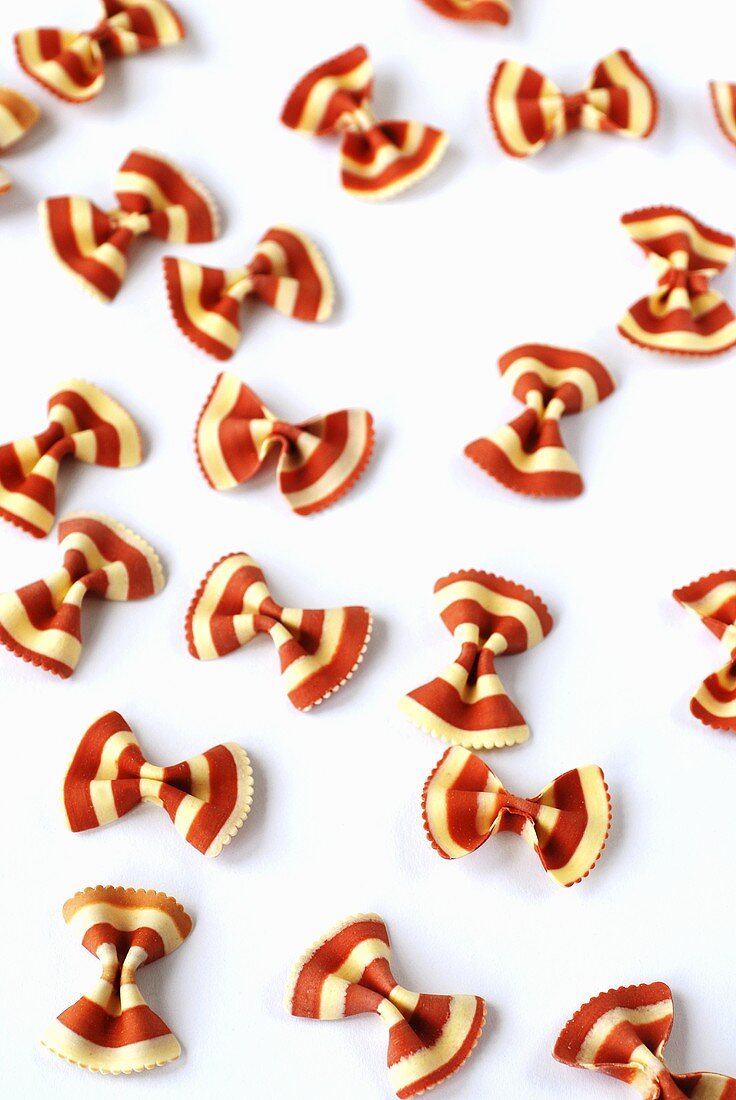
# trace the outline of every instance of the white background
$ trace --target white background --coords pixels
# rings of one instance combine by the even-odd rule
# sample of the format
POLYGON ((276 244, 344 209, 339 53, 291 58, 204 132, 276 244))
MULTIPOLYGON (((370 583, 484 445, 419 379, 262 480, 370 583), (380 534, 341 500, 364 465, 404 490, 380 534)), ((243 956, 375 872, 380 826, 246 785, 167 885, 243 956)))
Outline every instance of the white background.
MULTIPOLYGON (((43 123, 3 161, 17 185, 2 201, 3 392, 0 439, 42 430, 47 396, 67 377, 88 377, 123 402, 144 429, 147 457, 140 469, 122 472, 67 465, 60 481, 60 513, 80 508, 107 511, 152 541, 165 563, 169 584, 155 601, 85 606, 85 649, 76 675, 64 683, 1 652, 3 796, 2 800, 3 1088, 13 1097, 206 1096, 372 1100, 388 1097, 383 1026, 372 1018, 325 1024, 290 1019, 281 1005, 287 970, 314 938, 350 913, 375 909, 389 922, 398 980, 417 991, 479 993, 490 1003, 487 1030, 468 1065, 442 1089, 444 1098, 503 1096, 553 1100, 624 1095, 624 1086, 558 1066, 550 1055, 558 1030, 582 1001, 611 986, 660 979, 673 985, 679 1015, 668 1055, 674 1069, 735 1073, 733 786, 735 744, 691 718, 687 700, 701 679, 726 659, 716 640, 672 601, 671 589, 733 564, 733 445, 736 354, 686 362, 633 349, 614 330, 625 307, 653 285, 646 263, 617 223, 622 212, 653 203, 678 203, 720 230, 736 230, 736 152, 719 134, 706 95, 709 78, 736 79, 735 16, 727 0, 694 9, 690 2, 516 1, 512 28, 455 26, 414 0, 178 4, 189 31, 187 44, 109 67, 107 87, 96 102, 76 108, 56 101, 22 75, 12 57, 12 31, 57 20, 81 29, 96 19, 94 0, 24 0, 0 11, 1 79, 31 95, 44 109, 43 123), (243 262, 266 227, 285 220, 312 235, 325 252, 339 289, 336 315, 326 326, 305 326, 258 307, 248 312, 242 346, 230 365, 281 417, 297 419, 353 404, 372 409, 379 429, 375 459, 357 488, 338 505, 309 520, 292 516, 269 474, 230 495, 212 492, 197 470, 191 443, 196 416, 216 375, 216 364, 182 338, 168 314, 160 268, 165 245, 141 241, 119 300, 105 308, 55 266, 37 228, 35 203, 49 194, 79 192, 109 207, 114 169, 136 144, 159 149, 206 181, 225 213, 222 240, 180 254, 225 267, 243 262), (517 837, 499 837, 469 859, 446 864, 430 849, 419 822, 420 789, 444 748, 397 713, 397 698, 436 674, 455 654, 432 604, 434 580, 465 566, 493 570, 537 590, 555 615, 555 630, 533 653, 499 662, 499 673, 533 728, 529 744, 486 756, 512 791, 529 795, 569 767, 598 762, 610 781, 615 817, 608 848, 591 878, 567 892, 555 887, 517 837), (50 1057, 37 1042, 50 1020, 91 985, 100 968, 65 929, 60 906, 77 890, 97 882, 156 888, 174 895, 195 918, 194 932, 178 953, 141 973, 141 988, 185 1048, 180 1062, 133 1078, 101 1079, 50 1057), (111 707, 122 711, 155 763, 173 763, 223 740, 239 740, 253 757, 257 796, 247 825, 216 862, 183 845, 161 810, 146 806, 107 830, 73 837, 62 828, 57 792, 68 759, 87 724, 111 707), (376 615, 375 637, 358 676, 335 698, 305 717, 288 705, 267 639, 212 665, 195 663, 185 649, 182 617, 203 572, 223 553, 243 549, 260 561, 277 599, 295 605, 370 604, 376 615), (463 446, 521 411, 499 381, 495 360, 507 348, 533 340, 577 347, 604 359, 620 386, 604 405, 562 425, 587 482, 582 499, 547 503, 510 494, 464 459, 463 446), (304 70, 361 40, 373 51, 378 112, 444 126, 452 145, 440 169, 417 189, 386 205, 366 205, 340 192, 336 143, 291 133, 277 121, 284 98, 304 70), (492 138, 485 107, 487 84, 501 57, 526 60, 575 92, 598 60, 614 48, 629 47, 661 93, 662 123, 649 143, 576 134, 527 163, 505 157, 492 138)), ((56 534, 36 542, 9 525, 0 532, 0 585, 14 589, 57 566, 56 534)), ((717 282, 736 301, 735 270, 717 282)))

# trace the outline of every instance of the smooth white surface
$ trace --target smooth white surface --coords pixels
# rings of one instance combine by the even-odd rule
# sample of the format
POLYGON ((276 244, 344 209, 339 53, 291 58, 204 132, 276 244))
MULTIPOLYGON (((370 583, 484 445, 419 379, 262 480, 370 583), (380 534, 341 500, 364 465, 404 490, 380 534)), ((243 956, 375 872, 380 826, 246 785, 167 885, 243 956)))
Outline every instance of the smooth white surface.
MULTIPOLYGON (((139 470, 117 472, 67 464, 60 482, 60 513, 80 508, 107 511, 153 541, 170 578, 159 598, 128 606, 89 602, 82 660, 72 681, 59 681, 0 652, 2 715, 2 1091, 11 1097, 198 1096, 372 1100, 388 1096, 383 1027, 372 1018, 325 1024, 292 1020, 281 1007, 287 969, 314 938, 350 912, 378 910, 390 925, 398 979, 414 990, 482 993, 489 1001, 489 1024, 471 1062, 442 1089, 444 1099, 498 1096, 543 1100, 625 1096, 625 1087, 556 1065, 549 1054, 559 1029, 582 1001, 611 986, 662 978, 676 991, 677 1022, 668 1057, 674 1069, 735 1072, 733 785, 736 743, 691 719, 687 701, 701 678, 726 660, 716 640, 670 598, 671 588, 734 563, 732 481, 736 354, 688 363, 632 349, 614 331, 622 310, 653 284, 646 264, 617 223, 621 212, 658 202, 678 203, 718 229, 736 230, 736 153, 715 128, 706 80, 736 78, 734 11, 726 0, 697 9, 681 0, 664 3, 517 0, 512 28, 454 26, 414 0, 249 4, 177 0, 191 36, 185 45, 109 67, 107 89, 92 105, 58 103, 22 75, 12 58, 12 31, 57 20, 83 28, 96 18, 95 0, 25 0, 0 10, 1 78, 41 104, 45 121, 3 161, 17 186, 2 202, 3 393, 0 440, 42 429, 47 395, 66 377, 85 376, 111 392, 140 420, 149 453, 139 470), (225 212, 221 242, 171 251, 224 267, 240 263, 270 223, 288 221, 315 237, 332 266, 340 297, 335 319, 325 326, 304 326, 259 307, 248 313, 244 343, 228 366, 286 419, 355 404, 371 408, 379 426, 376 459, 345 501, 308 521, 291 515, 269 475, 230 495, 211 492, 196 468, 191 442, 195 420, 218 368, 176 331, 164 299, 159 242, 140 243, 121 297, 109 308, 98 304, 56 267, 37 228, 35 204, 47 194, 77 192, 110 206, 114 169, 136 144, 157 148, 205 180, 225 212), (556 617, 553 634, 531 654, 499 662, 499 673, 534 730, 529 744, 486 756, 512 791, 530 794, 571 766, 599 762, 611 785, 615 817, 608 848, 593 876, 569 892, 555 888, 520 840, 501 836, 468 860, 445 864, 429 848, 419 820, 419 792, 443 747, 400 717, 397 698, 435 674, 455 654, 431 601, 435 578, 463 566, 491 569, 536 589, 556 617), (62 924, 61 905, 76 890, 97 882, 152 887, 175 895, 195 918, 195 931, 176 955, 142 972, 141 989, 183 1043, 181 1062, 134 1078, 102 1080, 51 1058, 37 1043, 48 1022, 90 986, 100 969, 62 924), (222 740, 239 740, 253 757, 257 801, 245 829, 217 861, 207 861, 181 843, 162 811, 146 806, 106 830, 75 837, 62 829, 57 790, 67 761, 88 723, 110 707, 125 714, 154 763, 173 763, 222 740), (181 622, 194 589, 215 558, 241 548, 261 562, 277 600, 313 606, 365 601, 377 614, 374 641, 354 682, 306 717, 290 708, 267 640, 219 662, 200 666, 186 653, 181 622), (588 487, 574 503, 547 503, 513 496, 463 458, 463 445, 519 412, 496 374, 497 355, 528 340, 586 349, 606 361, 621 386, 606 404, 562 426, 588 487), (337 146, 292 133, 277 122, 283 99, 302 71, 358 41, 370 46, 377 69, 377 111, 446 127, 453 140, 445 164, 419 188, 384 206, 362 204, 339 191, 337 146), (536 65, 572 92, 602 56, 621 45, 630 48, 660 91, 663 121, 648 144, 577 134, 523 164, 501 155, 486 120, 485 91, 497 61, 508 56, 536 65)), ((59 561, 55 535, 37 542, 5 524, 0 531, 0 587, 13 588, 47 573, 59 561)), ((717 282, 735 300, 736 271, 717 282)))

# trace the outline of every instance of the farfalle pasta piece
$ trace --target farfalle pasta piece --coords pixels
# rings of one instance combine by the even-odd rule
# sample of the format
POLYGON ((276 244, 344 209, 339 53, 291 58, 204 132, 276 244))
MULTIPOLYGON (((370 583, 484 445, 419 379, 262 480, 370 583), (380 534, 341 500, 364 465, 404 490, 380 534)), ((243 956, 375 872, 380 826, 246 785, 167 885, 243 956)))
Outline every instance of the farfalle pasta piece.
POLYGON ((341 173, 342 185, 350 194, 364 199, 377 200, 389 198, 416 183, 436 167, 444 154, 448 139, 446 133, 420 123, 408 121, 379 121, 372 109, 373 69, 366 47, 357 46, 315 68, 302 79, 292 92, 283 110, 282 121, 287 127, 317 135, 342 134, 341 173))
POLYGON ((163 262, 170 306, 175 322, 186 337, 200 349, 220 360, 227 360, 233 355, 241 339, 241 308, 247 297, 255 297, 284 315, 308 322, 323 322, 331 316, 334 300, 334 288, 328 268, 319 250, 306 236, 287 226, 274 226, 265 233, 247 265, 231 269, 208 268, 176 257, 166 257, 163 262))
POLYGON ((412 993, 398 985, 393 975, 390 940, 384 921, 374 913, 349 918, 315 943, 301 958, 294 969, 287 989, 286 1006, 291 1015, 312 1019, 337 1020, 364 1013, 376 1012, 389 1028, 388 1063, 389 1082, 397 1096, 403 1099, 417 1096, 443 1082, 458 1070, 472 1053, 485 1023, 486 1007, 483 998, 470 995, 447 996, 412 993))
POLYGON ((700 618, 704 624, 723 644, 730 654, 730 659, 724 667, 708 676, 699 687, 691 700, 690 709, 694 716, 707 726, 726 731, 736 731, 736 570, 724 570, 710 575, 674 591, 673 596, 679 603, 700 618))
POLYGON ((177 1059, 181 1052, 180 1044, 165 1022, 148 1006, 137 984, 137 973, 140 968, 170 954, 180 946, 192 931, 192 919, 176 900, 156 891, 108 886, 95 886, 82 890, 64 904, 63 913, 67 925, 79 936, 84 947, 99 959, 102 966, 101 976, 86 995, 64 1011, 47 1030, 41 1041, 45 1047, 72 1064, 105 1074, 131 1073, 161 1066, 177 1059))
POLYGON ((510 21, 511 11, 508 0, 423 0, 427 5, 439 14, 454 20, 478 22, 482 21, 495 23, 506 26, 510 21))
POLYGON ((279 488, 296 515, 307 515, 320 511, 339 499, 352 488, 370 461, 374 441, 373 418, 366 409, 340 410, 293 425, 277 418, 244 383, 230 374, 220 373, 200 415, 195 435, 197 455, 204 476, 213 489, 226 490, 248 481, 260 470, 272 451, 278 452, 276 476, 279 488))
POLYGON ((224 656, 248 644, 259 634, 269 634, 276 647, 280 659, 282 681, 291 702, 298 710, 307 711, 337 691, 353 675, 369 643, 373 617, 367 607, 352 606, 323 610, 305 610, 281 607, 272 599, 261 570, 252 558, 243 552, 222 557, 205 576, 188 610, 185 628, 190 654, 199 660, 211 660, 224 656))
POLYGON ((148 234, 163 241, 179 243, 202 243, 214 240, 219 232, 219 216, 211 196, 197 180, 158 154, 140 148, 131 152, 120 167, 115 180, 115 193, 120 207, 106 213, 87 199, 79 196, 60 196, 49 198, 40 204, 41 219, 50 247, 61 265, 98 299, 107 303, 115 298, 126 276, 129 251, 134 239, 148 234))
POLYGON ((444 859, 455 859, 474 852, 496 833, 509 832, 519 835, 536 851, 547 874, 559 885, 569 887, 583 880, 595 866, 605 846, 610 827, 611 815, 610 801, 603 773, 596 765, 572 770, 559 777, 533 798, 520 798, 508 792, 495 774, 480 758, 461 746, 451 746, 443 756, 425 783, 422 801, 425 829, 432 846, 444 859))
POLYGON ((147 542, 115 520, 93 513, 79 512, 67 516, 60 521, 58 531, 59 544, 63 554, 63 565, 45 578, 14 591, 0 594, 0 642, 17 656, 63 678, 71 676, 77 665, 82 649, 81 610, 85 596, 93 594, 110 601, 127 601, 141 599, 159 593, 165 582, 162 566, 156 553, 147 542))
POLYGON ((68 102, 79 104, 95 98, 101 91, 105 78, 105 59, 122 58, 159 47, 175 44, 184 38, 185 32, 179 16, 165 0, 102 0, 103 17, 91 31, 79 32, 55 28, 28 29, 15 34, 15 44, 18 61, 27 74, 56 96, 68 102))
POLYGON ((722 133, 731 144, 736 145, 736 84, 725 82, 713 82, 709 84, 711 99, 717 122, 722 133))
MULTIPOLYGON (((40 115, 39 109, 23 95, 5 86, 0 86, 0 155, 21 139, 36 123, 40 115)), ((11 189, 12 185, 10 178, 4 169, 0 166, 0 194, 4 194, 11 189)))
POLYGON ((506 693, 495 669, 495 657, 525 652, 541 642, 551 629, 553 621, 545 605, 537 595, 520 585, 484 571, 464 570, 442 578, 434 585, 435 600, 443 622, 461 648, 457 658, 435 679, 406 695, 399 703, 400 710, 416 725, 438 738, 474 749, 501 747, 521 743, 529 738, 529 729, 521 713, 506 693))
POLYGON ((734 237, 706 226, 681 209, 667 205, 643 209, 624 215, 621 220, 626 231, 648 258, 658 281, 657 291, 633 304, 619 324, 619 332, 634 344, 650 350, 697 356, 707 356, 722 353, 736 344, 736 315, 721 295, 710 288, 711 279, 731 263, 736 245, 734 237))
POLYGON ((664 1063, 664 1051, 672 1029, 674 1010, 671 990, 666 984, 660 982, 611 990, 595 997, 578 1011, 561 1032, 554 1049, 554 1058, 568 1066, 596 1071, 631 1086, 646 1100, 736 1100, 736 1079, 712 1073, 673 1074, 664 1063))
POLYGON ((524 345, 507 352, 499 361, 500 373, 515 397, 527 406, 525 412, 491 435, 474 440, 465 449, 465 454, 482 469, 508 488, 516 492, 546 497, 574 497, 583 492, 583 481, 577 465, 563 443, 559 422, 562 416, 587 410, 609 396, 615 388, 614 380, 601 362, 582 352, 542 345, 524 345))
POLYGON ((120 713, 112 711, 103 715, 91 725, 78 745, 63 781, 63 807, 67 827, 74 832, 90 830, 116 821, 142 802, 151 802, 163 808, 182 837, 204 856, 216 857, 236 834, 250 812, 253 796, 253 773, 247 753, 236 743, 219 744, 203 753, 171 767, 158 767, 148 762, 143 755, 138 740, 120 713))
POLYGON ((508 60, 501 62, 495 74, 489 93, 489 109, 492 124, 501 148, 510 156, 525 157, 535 154, 555 139, 577 129, 615 133, 626 137, 643 139, 649 137, 656 125, 658 114, 658 100, 653 86, 626 50, 618 50, 604 58, 593 71, 583 91, 567 96, 549 79, 530 67, 508 60))
POLYGON ((56 489, 60 464, 67 455, 83 462, 113 468, 123 468, 137 466, 142 461, 142 444, 138 427, 128 412, 111 397, 93 384, 80 380, 73 380, 60 385, 48 402, 49 426, 39 434, 0 446, 0 516, 37 538, 46 536, 53 526, 56 509, 56 489))

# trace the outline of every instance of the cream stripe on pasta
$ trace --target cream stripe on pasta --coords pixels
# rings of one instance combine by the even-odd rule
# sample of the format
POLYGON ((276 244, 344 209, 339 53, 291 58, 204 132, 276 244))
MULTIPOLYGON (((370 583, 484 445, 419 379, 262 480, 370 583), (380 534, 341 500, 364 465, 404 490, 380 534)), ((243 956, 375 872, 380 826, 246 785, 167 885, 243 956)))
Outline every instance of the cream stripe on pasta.
POLYGON ((221 378, 209 402, 205 413, 200 419, 197 430, 198 453, 211 481, 220 488, 231 488, 239 484, 231 472, 223 453, 220 438, 220 428, 222 423, 231 412, 237 401, 240 390, 239 380, 233 376, 225 374, 221 378))
MULTIPOLYGON (((550 873, 559 881, 570 882, 580 879, 589 871, 591 863, 591 844, 586 836, 567 864, 550 873)), ((589 821, 595 819, 599 813, 600 785, 600 774, 598 768, 589 767, 577 769, 582 787, 584 799, 589 821)), ((539 824, 552 828, 560 812, 551 807, 541 806, 539 824)))
POLYGON ((518 470, 525 473, 552 470, 579 474, 579 467, 568 451, 563 447, 542 447, 529 453, 524 450, 518 435, 511 425, 504 425, 490 436, 484 437, 501 448, 509 461, 518 470))
POLYGON ((619 51, 606 58, 605 67, 613 82, 628 89, 630 93, 628 97, 629 121, 628 132, 639 134, 647 132, 652 125, 653 105, 649 87, 632 69, 623 55, 619 51))
POLYGON ((498 674, 484 674, 477 677, 475 683, 471 685, 467 685, 467 672, 459 663, 455 662, 442 670, 441 678, 459 691, 463 690, 463 696, 467 703, 471 705, 480 699, 506 694, 498 674))
POLYGON ((177 925, 168 913, 157 907, 119 905, 111 901, 93 901, 82 905, 72 914, 67 922, 71 928, 79 928, 85 931, 97 924, 111 923, 119 931, 130 931, 140 927, 147 927, 157 932, 162 939, 166 953, 171 953, 180 945, 182 937, 177 925))
POLYGON ((203 271, 201 267, 188 261, 178 260, 179 277, 182 284, 185 310, 195 326, 211 338, 223 343, 233 351, 240 341, 240 331, 219 313, 215 313, 202 307, 200 296, 203 278, 203 271))
POLYGON ((252 563, 244 556, 237 555, 221 565, 208 579, 198 602, 198 612, 192 623, 194 641, 199 657, 204 660, 214 659, 219 656, 211 637, 210 620, 225 591, 233 576, 242 568, 252 563))
POLYGON ((334 976, 349 981, 353 981, 360 978, 365 970, 370 964, 378 959, 390 959, 390 948, 380 939, 364 939, 358 943, 334 972, 334 976))
MULTIPOLYGON (((283 671, 282 676, 287 693, 298 687, 301 682, 311 675, 319 672, 321 668, 332 661, 337 653, 345 621, 345 615, 342 609, 325 611, 324 624, 319 645, 314 654, 306 654, 297 658, 283 671)), ((287 622, 287 614, 285 610, 283 622, 287 622)))
MULTIPOLYGON (((12 636, 22 638, 22 644, 28 649, 43 654, 52 659, 56 659, 63 653, 65 662, 70 658, 76 663, 81 652, 81 643, 66 632, 53 628, 38 630, 31 622, 19 597, 14 592, 0 594, 0 624, 7 628, 12 622, 12 636)), ((70 595, 66 602, 75 602, 74 595, 80 603, 84 593, 78 589, 76 593, 70 591, 70 595)))
POLYGON ((196 786, 200 800, 204 802, 208 802, 211 796, 210 773, 210 765, 203 753, 191 758, 187 761, 190 771, 192 783, 196 786))
POLYGON ((96 243, 93 225, 93 210, 88 201, 78 196, 70 196, 69 201, 71 226, 79 252, 86 256, 96 249, 96 243))
POLYGON ((712 616, 724 604, 736 597, 736 580, 729 580, 715 586, 704 594, 700 599, 689 599, 686 605, 693 613, 702 618, 712 616))
MULTIPOLYGON (((725 702, 717 699, 711 692, 707 682, 703 682, 695 693, 694 698, 709 714, 719 718, 733 719, 736 715, 736 698, 725 702)), ((731 671, 732 665, 730 663, 715 674, 720 686, 727 691, 736 692, 736 678, 731 671)))
MULTIPOLYGON (((324 498, 338 488, 355 467, 356 460, 365 449, 368 434, 365 417, 359 410, 349 410, 349 436, 348 443, 339 459, 326 471, 322 477, 300 492, 292 492, 288 494, 291 507, 296 508, 309 503, 316 498, 324 498)), ((319 439, 306 439, 304 452, 306 457, 319 446, 319 439)))
POLYGON ((648 241, 680 233, 686 227, 688 235, 699 252, 708 259, 712 259, 723 265, 729 264, 733 256, 733 246, 719 243, 703 236, 695 225, 688 218, 686 224, 681 214, 668 214, 662 216, 639 220, 633 223, 637 239, 648 241))
MULTIPOLYGON (((314 84, 304 105, 297 129, 312 131, 319 126, 319 122, 324 113, 335 90, 334 80, 330 77, 324 77, 314 84)), ((340 76, 340 87, 346 91, 358 91, 372 80, 372 65, 370 59, 366 58, 361 64, 351 71, 340 76)))
POLYGON ((670 1001, 666 1000, 655 1004, 646 1005, 639 1008, 615 1008, 604 1014, 599 1018, 586 1036, 580 1048, 579 1057, 580 1061, 591 1064, 595 1063, 600 1046, 608 1039, 612 1027, 621 1021, 626 1020, 635 1026, 642 1025, 650 1025, 667 1018, 671 1014, 672 1006, 670 1001))
POLYGON ((4 151, 8 146, 14 144, 26 131, 26 127, 23 126, 13 112, 4 104, 0 101, 0 151, 4 151))
POLYGON ((521 377, 530 372, 539 377, 551 388, 556 388, 565 383, 573 385, 579 390, 582 398, 582 408, 587 410, 597 404, 600 399, 597 385, 589 370, 571 365, 557 368, 539 358, 528 355, 522 355, 509 365, 503 376, 506 383, 512 390, 521 377))
POLYGON ((455 1055, 466 1036, 470 1034, 477 1009, 472 997, 456 997, 451 1000, 450 1017, 439 1038, 429 1050, 411 1054, 389 1068, 389 1078, 392 1086, 397 1092, 413 1082, 419 1073, 427 1073, 430 1064, 434 1067, 441 1067, 455 1055))
POLYGON ((469 581, 461 580, 445 586, 438 591, 435 597, 441 613, 453 603, 464 600, 472 600, 478 603, 486 610, 498 615, 507 614, 519 620, 525 627, 529 639, 528 648, 540 643, 544 635, 538 617, 528 603, 492 591, 483 585, 469 581))
MULTIPOLYGON (((100 1072, 121 1072, 115 1069, 121 1059, 119 1049, 100 1046, 73 1032, 56 1019, 47 1030, 42 1040, 43 1045, 55 1053, 84 1067, 92 1061, 100 1072)), ((128 1044, 124 1047, 126 1061, 141 1060, 141 1067, 151 1065, 160 1065, 176 1060, 181 1054, 180 1044, 172 1033, 152 1039, 147 1039, 138 1043, 128 1044)))
POLYGON ((23 493, 8 492, 0 487, 0 507, 22 518, 41 531, 50 531, 55 518, 55 514, 30 497, 23 493))
POLYGON ((722 349, 724 344, 736 342, 736 320, 709 336, 699 333, 680 330, 661 333, 655 333, 642 329, 630 314, 620 324, 628 334, 648 346, 654 346, 670 351, 686 350, 695 352, 722 349))
MULTIPOLYGON (((343 154, 343 163, 352 175, 366 179, 372 179, 380 176, 396 159, 396 148, 391 145, 386 145, 378 149, 373 160, 369 164, 353 159, 347 154, 343 154)), ((421 145, 426 133, 426 127, 416 122, 410 122, 405 140, 401 147, 402 154, 406 156, 414 156, 421 145)))
POLYGON ((407 695, 402 698, 398 705, 403 714, 418 727, 429 730, 441 740, 462 744, 481 749, 490 749, 504 745, 519 744, 529 740, 530 730, 527 724, 507 726, 501 729, 475 730, 470 731, 460 730, 455 726, 407 695))

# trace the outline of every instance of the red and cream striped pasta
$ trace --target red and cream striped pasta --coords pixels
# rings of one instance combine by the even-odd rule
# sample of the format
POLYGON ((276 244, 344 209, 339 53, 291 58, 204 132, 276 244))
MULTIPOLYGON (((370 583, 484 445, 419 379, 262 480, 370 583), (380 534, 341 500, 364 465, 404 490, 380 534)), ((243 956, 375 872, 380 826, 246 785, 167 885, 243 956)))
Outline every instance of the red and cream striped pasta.
POLYGON ((67 455, 86 463, 115 468, 134 467, 142 461, 142 444, 138 427, 128 412, 105 392, 92 384, 81 380, 72 380, 59 386, 48 402, 49 426, 39 434, 0 446, 0 516, 37 538, 46 536, 53 526, 56 509, 56 489, 60 464, 67 455))
POLYGON ((374 441, 373 418, 368 411, 361 409, 340 410, 293 425, 277 418, 244 383, 230 374, 220 373, 199 418, 195 435, 197 455, 204 476, 213 489, 226 490, 248 481, 262 468, 273 450, 278 454, 276 474, 279 487, 293 511, 299 515, 309 515, 325 508, 339 499, 352 488, 370 461, 374 441))
POLYGON ((217 857, 245 822, 253 801, 253 773, 247 753, 237 743, 220 744, 175 766, 159 767, 147 762, 132 729, 119 713, 112 711, 103 715, 91 725, 78 745, 63 782, 63 805, 66 824, 73 833, 90 830, 116 821, 142 802, 151 802, 163 808, 182 837, 198 851, 209 857, 217 857))
POLYGON ((202 243, 214 240, 219 235, 219 216, 212 198, 200 183, 177 166, 156 153, 137 148, 129 154, 117 173, 114 187, 119 207, 106 213, 89 200, 79 196, 59 196, 46 199, 40 206, 41 222, 53 253, 64 268, 81 282, 82 286, 103 302, 115 299, 126 276, 129 251, 135 238, 150 235, 164 241, 178 243, 202 243))
POLYGON ((554 1057, 567 1066, 599 1072, 631 1086, 646 1100, 736 1100, 736 1079, 712 1073, 673 1074, 664 1063, 664 1051, 672 1029, 674 1010, 671 990, 666 984, 660 982, 611 990, 594 998, 579 1010, 561 1032, 554 1049, 554 1057))
POLYGON ((255 297, 284 315, 308 322, 323 322, 331 316, 334 300, 333 283, 327 266, 318 249, 306 236, 287 226, 276 226, 269 229, 261 239, 252 258, 247 265, 231 269, 204 267, 183 259, 167 256, 163 262, 170 306, 175 322, 186 337, 200 349, 220 360, 227 360, 233 355, 241 339, 241 308, 247 297, 255 297))
POLYGON ((372 108, 373 68, 366 47, 357 46, 320 65, 306 75, 293 90, 282 112, 282 122, 290 128, 319 136, 341 134, 341 178, 343 187, 354 196, 370 200, 380 200, 392 197, 420 180, 436 167, 446 150, 448 139, 444 132, 416 122, 406 121, 379 121, 372 108))
POLYGON ((353 606, 322 610, 305 610, 281 607, 272 599, 261 570, 252 558, 244 553, 234 553, 223 558, 213 566, 202 582, 188 610, 185 627, 190 654, 200 660, 212 660, 226 655, 248 644, 259 634, 270 635, 279 655, 282 681, 292 705, 305 712, 337 691, 353 674, 362 660, 370 638, 373 617, 367 607, 353 606))
POLYGON ((374 913, 348 918, 315 943, 302 957, 294 968, 287 990, 286 1005, 293 1016, 317 1020, 337 1020, 364 1013, 377 1013, 389 1029, 388 1069, 390 1086, 401 1100, 416 1096, 440 1084, 456 1072, 473 1052, 485 1022, 486 1008, 483 998, 470 995, 443 996, 412 993, 398 985, 393 975, 390 940, 384 921, 374 913))
POLYGON ((681 209, 667 205, 638 210, 622 216, 622 224, 632 239, 648 257, 658 283, 656 291, 635 303, 619 323, 619 332, 634 344, 650 350, 696 356, 707 356, 722 353, 736 344, 736 315, 721 295, 710 288, 711 279, 729 265, 733 258, 736 245, 734 237, 706 226, 681 209))
POLYGON ((506 693, 495 668, 496 656, 523 653, 541 642, 551 629, 553 621, 543 601, 530 590, 496 575, 476 570, 464 570, 442 578, 434 585, 435 600, 443 621, 461 649, 457 658, 435 679, 406 695, 400 702, 399 708, 414 724, 442 740, 475 749, 497 748, 523 742, 529 738, 529 729, 521 713, 506 693))
POLYGON ((465 748, 453 745, 443 756, 426 782, 422 800, 425 829, 432 846, 445 859, 459 858, 476 850, 495 834, 507 831, 519 835, 536 851, 547 874, 559 885, 569 887, 584 879, 595 866, 605 846, 610 827, 611 811, 607 786, 601 768, 588 766, 570 771, 559 777, 533 798, 520 798, 507 791, 485 762, 465 748))
POLYGON ((105 80, 105 58, 122 58, 152 49, 177 43, 185 36, 184 28, 176 12, 165 0, 102 0, 103 17, 91 31, 79 32, 47 27, 21 31, 14 37, 18 61, 28 75, 62 100, 77 104, 89 101, 100 93, 105 80))
POLYGON ((492 22, 506 26, 510 21, 511 10, 508 0, 423 0, 427 5, 439 14, 454 20, 479 22, 478 21, 492 22))
POLYGON ((109 886, 87 887, 67 901, 63 908, 64 920, 84 945, 101 963, 102 973, 88 993, 63 1012, 47 1030, 41 1042, 51 1051, 72 1064, 105 1074, 131 1073, 162 1066, 177 1059, 181 1052, 180 1044, 167 1025, 147 1004, 137 984, 137 973, 140 968, 170 954, 184 942, 193 927, 191 918, 176 900, 156 891, 109 886))
POLYGON ((719 128, 728 141, 736 146, 736 84, 724 82, 710 82, 709 88, 712 102, 719 128))
POLYGON ((615 388, 614 380, 601 362, 581 352, 541 345, 524 345, 507 352, 499 361, 499 368, 504 381, 517 399, 526 405, 525 412, 491 435, 474 440, 465 449, 465 454, 481 468, 505 486, 517 492, 546 497, 574 497, 583 492, 583 481, 577 465, 563 444, 559 421, 562 416, 587 410, 609 396, 615 388))
MULTIPOLYGON (((0 85, 0 155, 21 139, 35 124, 40 116, 40 111, 33 103, 24 96, 10 88, 0 85)), ((12 188, 12 181, 4 169, 0 166, 0 194, 4 194, 12 188)))
POLYGON ((83 600, 89 593, 110 601, 126 601, 140 599, 156 594, 163 588, 165 581, 162 566, 156 553, 147 542, 115 520, 93 513, 79 512, 67 516, 60 521, 58 531, 59 544, 63 554, 63 565, 45 578, 14 591, 0 594, 0 642, 18 657, 63 678, 71 676, 77 665, 82 649, 81 613, 83 600))
POLYGON ((513 61, 502 61, 496 72, 489 93, 489 110, 493 128, 502 149, 513 157, 527 157, 537 153, 552 141, 578 129, 614 133, 631 138, 647 139, 654 130, 658 115, 658 100, 654 88, 628 52, 621 50, 610 54, 596 66, 582 92, 567 96, 549 79, 530 67, 513 61))
POLYGON ((707 627, 723 644, 730 654, 730 659, 724 667, 708 676, 697 690, 691 700, 690 709, 694 716, 707 726, 721 730, 736 732, 736 570, 724 570, 710 575, 674 591, 673 596, 679 603, 700 618, 707 627))

